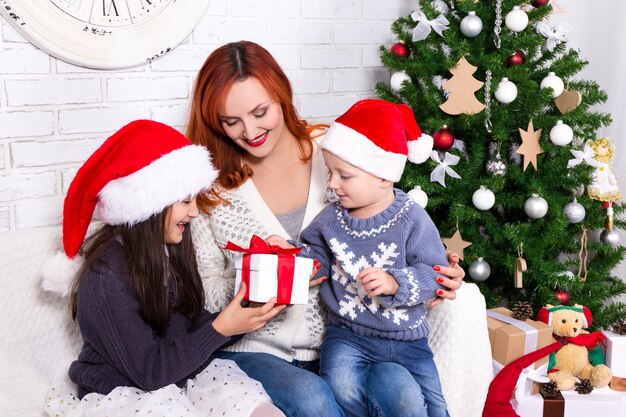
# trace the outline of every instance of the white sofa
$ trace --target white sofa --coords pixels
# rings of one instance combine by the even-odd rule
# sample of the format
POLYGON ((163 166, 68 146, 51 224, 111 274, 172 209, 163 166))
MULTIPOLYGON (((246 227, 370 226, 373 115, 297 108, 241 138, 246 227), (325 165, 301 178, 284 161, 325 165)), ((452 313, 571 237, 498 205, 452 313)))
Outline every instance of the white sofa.
MULTIPOLYGON (((56 251, 60 244, 60 228, 43 228, 0 234, 0 312, 2 335, 0 339, 0 416, 5 417, 40 417, 45 415, 43 410, 49 388, 65 379, 68 367, 77 355, 81 345, 80 335, 74 323, 70 320, 67 301, 41 291, 38 273, 41 263, 56 251)), ((481 417, 482 407, 492 375, 490 348, 487 334, 484 298, 475 285, 464 283, 456 301, 444 303, 429 312, 432 332, 430 341, 434 351, 451 417, 481 417)))

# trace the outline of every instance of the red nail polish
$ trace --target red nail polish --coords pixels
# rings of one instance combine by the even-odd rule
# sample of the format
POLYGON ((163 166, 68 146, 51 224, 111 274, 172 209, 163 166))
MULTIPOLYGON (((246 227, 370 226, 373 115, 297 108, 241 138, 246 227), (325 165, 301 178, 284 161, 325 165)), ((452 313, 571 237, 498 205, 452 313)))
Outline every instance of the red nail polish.
POLYGON ((443 281, 443 277, 440 276, 436 278, 436 281, 439 283, 443 283, 444 279, 443 281))
POLYGON ((432 267, 434 268, 433 269, 436 271, 440 271, 440 266, 436 265, 432 267))
POLYGON ((436 291, 436 294, 439 296, 443 295, 443 290, 440 289, 436 291))

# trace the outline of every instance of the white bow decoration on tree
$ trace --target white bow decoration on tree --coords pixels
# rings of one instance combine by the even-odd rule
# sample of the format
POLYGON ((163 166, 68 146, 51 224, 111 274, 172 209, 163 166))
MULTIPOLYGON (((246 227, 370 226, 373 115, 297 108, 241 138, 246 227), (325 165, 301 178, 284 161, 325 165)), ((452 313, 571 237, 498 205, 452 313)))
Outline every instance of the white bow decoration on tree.
POLYGON ((414 21, 419 22, 413 31, 413 41, 420 41, 425 39, 430 33, 432 29, 441 36, 443 36, 442 32, 448 28, 449 22, 446 17, 441 14, 436 18, 430 21, 422 11, 416 10, 411 15, 414 21))
POLYGON ((567 166, 568 169, 572 168, 584 162, 592 166, 597 167, 598 165, 597 161, 593 159, 593 151, 591 147, 586 143, 583 150, 570 149, 570 151, 575 158, 569 160, 567 166))
POLYGON ((439 164, 432 172, 430 178, 430 182, 436 182, 440 183, 445 188, 445 178, 446 174, 454 178, 461 179, 460 175, 451 168, 450 166, 456 165, 460 159, 458 156, 446 152, 443 161, 441 161, 438 151, 431 151, 431 159, 439 164))
POLYGON ((572 30, 572 26, 564 22, 560 23, 557 27, 552 27, 545 21, 543 21, 538 24, 536 28, 537 32, 541 34, 547 38, 546 43, 546 49, 551 52, 552 52, 559 42, 568 42, 568 38, 567 34, 572 30))

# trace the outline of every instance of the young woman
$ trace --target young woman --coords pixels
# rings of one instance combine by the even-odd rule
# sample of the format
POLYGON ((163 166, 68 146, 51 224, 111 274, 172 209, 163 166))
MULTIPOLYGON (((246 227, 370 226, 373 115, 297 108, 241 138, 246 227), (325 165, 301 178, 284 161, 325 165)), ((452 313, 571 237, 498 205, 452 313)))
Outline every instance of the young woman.
POLYGON ((242 291, 218 314, 204 310, 204 295, 189 231, 190 221, 198 215, 195 195, 211 185, 217 174, 211 164, 209 154, 205 148, 193 145, 178 131, 159 123, 145 120, 130 123, 104 142, 78 171, 65 199, 63 228, 64 256, 79 268, 71 291, 71 311, 79 326, 84 342, 79 358, 70 365, 69 377, 78 387, 78 397, 59 394, 51 398, 46 409, 50 416, 62 415, 209 416, 284 416, 272 403, 259 383, 249 378, 231 361, 209 359, 214 351, 237 340, 237 335, 259 329, 284 308, 271 301, 258 308, 242 308, 242 291), (83 242, 90 221, 96 206, 103 225, 83 242))
MULTIPOLYGON (((203 211, 194 222, 193 237, 209 310, 217 311, 226 305, 232 296, 235 278, 232 259, 223 248, 228 240, 243 247, 248 245, 253 233, 264 238, 273 234, 297 240, 300 232, 329 202, 327 191, 327 170, 315 139, 324 134, 320 126, 312 126, 299 118, 294 106, 292 90, 287 77, 271 55, 262 47, 252 42, 242 41, 221 46, 207 58, 196 79, 187 135, 193 143, 207 147, 214 157, 213 162, 220 171, 213 192, 199 195, 199 205, 203 211)), ((261 382, 276 405, 289 417, 343 415, 328 386, 317 374, 319 354, 325 323, 317 288, 312 286, 308 305, 291 306, 264 327, 243 337, 240 341, 224 349, 215 356, 234 360, 247 374, 261 382)), ((366 389, 371 415, 395 417, 425 415, 424 403, 418 386, 406 370, 393 364, 382 363, 371 367, 366 389)), ((453 299, 465 273, 461 267, 438 266, 443 277, 442 284, 451 290, 443 292, 443 297, 453 299)))

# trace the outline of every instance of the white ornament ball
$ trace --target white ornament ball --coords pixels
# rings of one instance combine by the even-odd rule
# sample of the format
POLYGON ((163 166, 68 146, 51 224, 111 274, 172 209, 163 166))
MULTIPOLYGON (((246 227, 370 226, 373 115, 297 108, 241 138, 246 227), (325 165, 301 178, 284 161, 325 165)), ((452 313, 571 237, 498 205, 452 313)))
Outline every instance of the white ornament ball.
POLYGON ((419 205, 424 209, 427 205, 428 201, 428 197, 426 193, 422 190, 420 186, 416 186, 406 194, 410 197, 419 205))
POLYGON ((491 209, 495 203, 495 196, 493 192, 485 187, 481 185, 479 189, 474 192, 472 196, 472 202, 476 208, 483 211, 491 209))
POLYGON ((529 19, 526 13, 518 6, 514 6, 512 10, 506 15, 505 20, 505 24, 507 28, 514 32, 520 32, 524 30, 528 25, 529 19))
POLYGON ((549 74, 542 80, 540 84, 540 88, 546 88, 550 87, 553 91, 553 99, 561 95, 564 89, 564 82, 560 77, 556 76, 554 72, 549 72, 549 74))
POLYGON ((469 274, 474 280, 479 281, 484 281, 490 276, 491 270, 490 265, 480 257, 470 265, 468 270, 469 274))
POLYGON ((580 223, 585 217, 586 213, 585 208, 574 199, 574 201, 565 205, 563 211, 567 218, 569 222, 573 224, 580 223))
POLYGON ((405 80, 406 81, 410 82, 410 78, 404 71, 401 71, 393 73, 390 79, 390 86, 393 91, 397 93, 398 92, 403 88, 402 84, 405 80))
POLYGON ((505 76, 500 82, 494 94, 496 99, 500 102, 504 104, 508 104, 515 100, 517 96, 518 92, 516 85, 512 82, 508 80, 505 76))
POLYGON ((546 200, 542 197, 536 194, 532 194, 532 196, 526 200, 524 205, 524 209, 527 215, 533 219, 537 219, 541 218, 545 216, 548 210, 548 205, 546 200))
POLYGON ((462 19, 460 23, 460 29, 463 34, 468 37, 474 37, 478 35, 481 31, 483 27, 483 23, 479 16, 477 16, 475 11, 470 11, 467 16, 462 19))
POLYGON ((574 135, 572 128, 566 124, 562 120, 558 120, 556 125, 551 129, 549 135, 550 139, 554 144, 559 146, 563 146, 567 145, 572 142, 574 135))

